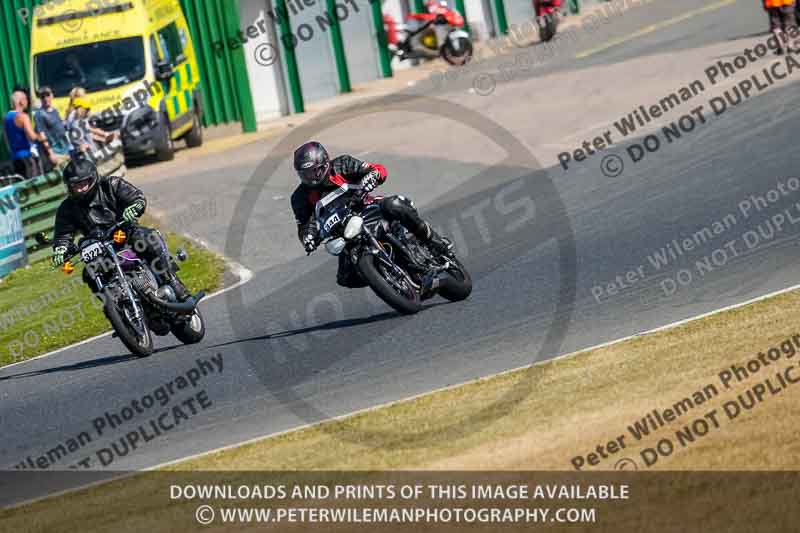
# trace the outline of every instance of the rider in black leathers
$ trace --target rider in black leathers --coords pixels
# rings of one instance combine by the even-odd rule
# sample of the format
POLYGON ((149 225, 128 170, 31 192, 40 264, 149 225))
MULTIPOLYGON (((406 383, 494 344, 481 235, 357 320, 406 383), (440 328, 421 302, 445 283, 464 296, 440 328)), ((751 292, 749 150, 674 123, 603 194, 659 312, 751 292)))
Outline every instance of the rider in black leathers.
MULTIPOLYGON (((316 201, 345 183, 360 185, 362 193, 369 193, 386 180, 387 172, 383 165, 365 162, 348 155, 341 155, 331 160, 326 149, 319 142, 311 141, 300 146, 294 153, 294 167, 301 181, 291 197, 291 204, 298 228, 298 237, 308 253, 316 249, 319 243, 319 230, 314 216, 316 201)), ((367 197, 367 201, 378 201, 384 216, 388 221, 397 220, 410 232, 437 252, 445 254, 452 252, 452 244, 446 239, 440 236, 419 215, 412 202, 403 196, 367 197)), ((346 254, 340 254, 339 259, 339 267, 337 275, 337 283, 345 287, 356 288, 366 285, 354 268, 346 254)))
MULTIPOLYGON (((53 243, 53 265, 57 267, 63 264, 68 253, 74 252, 74 239, 79 232, 85 238, 97 231, 105 231, 122 219, 133 224, 144 213, 147 203, 142 191, 120 177, 99 177, 95 163, 78 151, 62 172, 69 194, 59 207, 56 214, 53 243)), ((178 268, 171 256, 162 236, 157 230, 135 225, 127 236, 128 242, 140 257, 149 263, 156 274, 172 287, 179 301, 184 300, 190 295, 176 275, 178 268)), ((98 289, 85 269, 82 278, 95 293, 98 289)))

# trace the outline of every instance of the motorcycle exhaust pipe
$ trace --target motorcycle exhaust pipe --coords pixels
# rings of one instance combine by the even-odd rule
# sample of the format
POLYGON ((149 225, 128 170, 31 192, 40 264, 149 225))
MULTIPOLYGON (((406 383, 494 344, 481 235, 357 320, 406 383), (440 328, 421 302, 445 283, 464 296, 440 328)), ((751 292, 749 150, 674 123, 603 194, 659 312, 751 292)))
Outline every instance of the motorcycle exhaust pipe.
POLYGON ((183 302, 169 302, 158 298, 154 296, 151 297, 156 304, 169 311, 181 314, 189 314, 193 313, 200 300, 205 297, 204 291, 200 291, 194 296, 189 298, 183 302))

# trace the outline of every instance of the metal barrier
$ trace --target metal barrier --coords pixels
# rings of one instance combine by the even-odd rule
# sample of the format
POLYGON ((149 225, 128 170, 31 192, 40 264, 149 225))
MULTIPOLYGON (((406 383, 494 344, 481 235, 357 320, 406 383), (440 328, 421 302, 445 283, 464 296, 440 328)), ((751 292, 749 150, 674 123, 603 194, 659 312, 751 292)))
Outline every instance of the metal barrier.
POLYGON ((22 211, 22 219, 29 264, 48 258, 53 253, 49 246, 41 246, 35 239, 35 235, 42 232, 50 234, 53 230, 56 212, 61 203, 66 197, 67 192, 62 180, 61 173, 55 170, 44 175, 35 177, 17 184, 17 198, 22 211))
POLYGON ((20 209, 17 204, 15 195, 16 189, 13 185, 0 186, 0 278, 18 268, 27 264, 27 260, 20 209))
MULTIPOLYGON (((35 239, 36 235, 43 232, 50 236, 54 228, 55 215, 61 203, 67 196, 66 188, 62 180, 61 170, 54 170, 43 175, 26 180, 17 182, 15 199, 21 210, 25 241, 28 257, 28 263, 32 264, 47 258, 53 253, 49 246, 42 246, 35 239)), ((121 149, 121 145, 114 145, 115 151, 106 159, 98 162, 98 170, 101 175, 125 175, 124 160, 121 149)))

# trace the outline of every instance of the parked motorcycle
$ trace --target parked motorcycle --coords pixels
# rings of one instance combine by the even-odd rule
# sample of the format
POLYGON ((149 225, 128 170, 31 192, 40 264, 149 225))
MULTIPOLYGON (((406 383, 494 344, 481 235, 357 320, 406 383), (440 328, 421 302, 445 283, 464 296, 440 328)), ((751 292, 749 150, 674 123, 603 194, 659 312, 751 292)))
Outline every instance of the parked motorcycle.
POLYGON ((559 22, 559 14, 562 4, 562 0, 533 0, 533 5, 537 23, 539 30, 540 40, 543 42, 548 42, 556 35, 559 22))
POLYGON ((401 60, 410 59, 434 59, 440 56, 451 65, 462 65, 468 62, 473 54, 473 46, 469 34, 461 28, 464 26, 464 18, 458 12, 448 8, 446 3, 433 1, 427 4, 428 13, 410 13, 408 19, 415 24, 397 24, 390 15, 384 15, 384 22, 390 52, 401 60))
POLYGON ((422 301, 438 294, 451 301, 465 300, 472 292, 472 283, 470 274, 454 254, 441 255, 435 253, 411 234, 397 221, 389 222, 383 218, 379 205, 370 201, 368 196, 359 193, 358 188, 350 184, 346 184, 317 201, 315 215, 326 250, 332 255, 348 254, 350 260, 363 279, 384 302, 403 314, 414 314, 422 309, 422 301))
MULTIPOLYGON (((204 319, 197 305, 204 296, 202 291, 182 302, 178 302, 173 288, 162 280, 156 268, 139 258, 134 250, 126 244, 127 234, 125 229, 130 230, 133 225, 121 222, 106 231, 100 230, 84 238, 68 251, 68 259, 61 269, 69 275, 74 271, 76 263, 83 262, 86 266, 86 272, 100 291, 97 295, 102 299, 104 313, 114 329, 115 334, 133 354, 142 357, 152 354, 154 349, 152 333, 162 336, 172 332, 175 337, 186 345, 200 342, 205 334, 204 319), (71 260, 76 256, 80 257, 75 261, 71 260)), ((186 252, 178 251, 177 258, 182 261, 186 260, 186 252)), ((43 234, 36 238, 42 244, 49 243, 43 234)))

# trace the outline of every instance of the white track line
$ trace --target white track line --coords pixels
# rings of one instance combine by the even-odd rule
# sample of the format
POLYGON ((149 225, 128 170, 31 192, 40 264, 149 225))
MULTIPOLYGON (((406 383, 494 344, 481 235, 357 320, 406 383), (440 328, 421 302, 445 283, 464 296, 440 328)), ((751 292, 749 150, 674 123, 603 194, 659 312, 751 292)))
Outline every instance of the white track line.
POLYGON ((329 422, 338 421, 357 415, 411 401, 434 394, 455 389, 464 386, 492 379, 501 376, 531 368, 535 366, 573 357, 594 350, 625 342, 635 338, 674 328, 687 323, 738 308, 795 290, 800 288, 798 284, 738 303, 655 328, 603 343, 584 348, 570 353, 477 378, 435 389, 400 399, 391 401, 332 417, 316 422, 301 425, 293 428, 256 437, 237 443, 202 452, 143 469, 142 471, 150 471, 219 452, 228 450, 298 431, 315 427, 329 422))
MULTIPOLYGON (((621 343, 639 337, 674 328, 687 323, 741 307, 795 290, 800 289, 800 284, 798 284, 738 303, 655 328, 558 356, 553 358, 514 368, 467 381, 369 407, 319 421, 245 440, 240 442, 166 462, 134 472, 130 472, 103 480, 86 484, 21 502, 4 508, 12 509, 111 482, 135 476, 143 472, 152 471, 179 463, 269 439, 334 421, 342 420, 353 416, 421 398, 426 396, 491 379, 553 361, 569 358, 593 350, 621 343)), ((249 277, 234 285, 213 294, 217 295, 249 281, 249 277)), ((253 276, 250 271, 241 266, 248 275, 253 276)))

